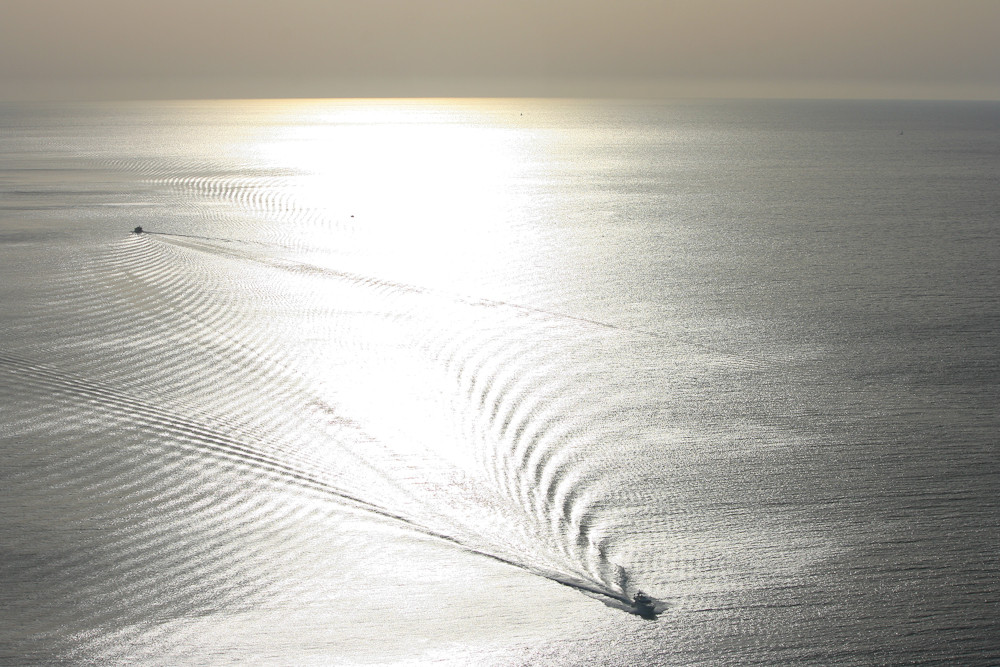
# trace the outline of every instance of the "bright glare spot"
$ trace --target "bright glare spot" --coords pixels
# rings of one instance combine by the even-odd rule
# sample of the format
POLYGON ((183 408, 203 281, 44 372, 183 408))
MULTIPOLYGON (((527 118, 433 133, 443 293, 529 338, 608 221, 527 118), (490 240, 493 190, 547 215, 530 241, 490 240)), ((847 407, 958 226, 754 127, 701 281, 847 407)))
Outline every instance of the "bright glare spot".
MULTIPOLYGON (((259 168, 262 180, 247 198, 251 215, 257 200, 269 203, 257 208, 269 230, 287 240, 295 262, 329 271, 331 279, 307 272, 289 272, 288 293, 316 299, 348 315, 335 318, 300 318, 282 339, 315 347, 312 385, 324 404, 335 405, 361 423, 375 442, 367 444, 366 456, 376 457, 376 443, 404 443, 410 461, 426 461, 427 474, 413 474, 447 488, 454 481, 435 467, 444 459, 447 471, 473 468, 465 428, 448 399, 454 392, 453 378, 444 376, 419 353, 420 336, 449 331, 461 317, 469 317, 467 299, 492 298, 514 276, 535 265, 527 202, 538 199, 533 187, 544 133, 526 129, 515 105, 481 107, 469 102, 416 101, 400 102, 331 101, 291 103, 268 107, 255 135, 243 145, 243 158, 259 168), (419 323, 408 330, 379 316, 384 299, 395 313, 411 308, 419 323), (359 340, 356 349, 326 348, 335 340, 359 340)), ((351 430, 335 423, 331 428, 351 430)))
POLYGON ((337 231, 328 239, 342 256, 347 248, 371 267, 390 268, 394 274, 439 284, 496 258, 496 253, 515 241, 520 212, 519 186, 531 172, 536 136, 512 124, 517 108, 511 107, 509 120, 471 105, 441 101, 351 102, 294 103, 280 109, 253 147, 254 158, 266 168, 290 174, 284 185, 284 200, 304 218, 327 220, 337 231))

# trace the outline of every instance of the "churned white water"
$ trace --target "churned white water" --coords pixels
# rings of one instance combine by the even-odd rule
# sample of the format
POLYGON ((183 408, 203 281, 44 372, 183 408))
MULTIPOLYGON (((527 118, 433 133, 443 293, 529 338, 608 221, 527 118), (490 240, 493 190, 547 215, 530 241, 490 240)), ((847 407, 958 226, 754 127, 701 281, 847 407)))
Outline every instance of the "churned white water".
POLYGON ((997 446, 1000 366, 1000 105, 992 103, 869 102, 357 101, 2 105, 0 120, 0 661, 9 663, 286 664, 838 664, 1000 661, 1000 468, 997 446), (638 589, 655 598, 656 618, 642 618, 628 602, 638 589))

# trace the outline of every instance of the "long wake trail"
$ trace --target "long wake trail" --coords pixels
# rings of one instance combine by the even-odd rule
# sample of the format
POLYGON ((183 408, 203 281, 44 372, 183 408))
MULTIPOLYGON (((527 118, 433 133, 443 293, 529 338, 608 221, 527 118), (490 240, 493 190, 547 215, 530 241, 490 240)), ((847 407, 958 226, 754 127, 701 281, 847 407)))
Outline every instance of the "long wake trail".
MULTIPOLYGON (((504 308, 539 315, 561 321, 572 321, 595 327, 683 344, 693 348, 720 354, 735 355, 735 352, 702 343, 685 340, 677 336, 649 329, 623 325, 583 316, 521 303, 486 297, 480 297, 429 287, 389 280, 377 277, 299 261, 267 259, 234 249, 228 251, 215 244, 182 244, 204 252, 254 262, 274 268, 298 272, 307 272, 347 281, 353 284, 385 288, 406 293, 433 296, 474 307, 504 308)), ((266 243, 234 239, 142 230, 144 234, 245 245, 252 244, 266 247, 266 243)))
POLYGON ((345 490, 323 479, 321 475, 258 450, 251 445, 208 424, 139 399, 94 381, 71 376, 46 364, 33 362, 10 354, 0 353, 0 367, 49 396, 85 400, 90 409, 95 409, 110 418, 125 420, 131 428, 160 436, 168 435, 178 448, 202 455, 209 455, 242 465, 279 481, 312 491, 339 502, 355 510, 370 514, 431 538, 448 543, 466 552, 514 567, 592 596, 611 606, 634 613, 626 589, 588 580, 501 554, 483 544, 476 544, 471 536, 458 537, 433 528, 418 520, 345 490))

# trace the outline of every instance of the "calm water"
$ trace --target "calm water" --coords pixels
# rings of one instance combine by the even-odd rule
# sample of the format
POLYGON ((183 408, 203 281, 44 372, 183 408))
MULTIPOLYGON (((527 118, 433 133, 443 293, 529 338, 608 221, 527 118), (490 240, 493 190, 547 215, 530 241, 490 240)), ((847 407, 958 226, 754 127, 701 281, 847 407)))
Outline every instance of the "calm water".
POLYGON ((0 656, 5 663, 294 664, 867 664, 1000 662, 1000 360, 1000 103, 751 102, 664 103, 520 101, 346 102, 179 103, 0 107, 0 656), (626 613, 624 601, 640 588, 660 601, 656 621, 626 613))

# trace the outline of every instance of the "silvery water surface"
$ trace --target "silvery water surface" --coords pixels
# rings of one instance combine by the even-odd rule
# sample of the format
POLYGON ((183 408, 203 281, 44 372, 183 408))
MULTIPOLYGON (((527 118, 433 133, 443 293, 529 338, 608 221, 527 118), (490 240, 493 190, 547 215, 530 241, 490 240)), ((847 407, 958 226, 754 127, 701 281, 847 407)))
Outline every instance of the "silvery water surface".
POLYGON ((1000 104, 905 102, 615 102, 455 101, 196 102, 0 106, 0 660, 6 663, 125 664, 878 664, 1000 661, 1000 462, 997 442, 1000 329, 1000 104), (639 588, 658 600, 655 621, 628 613, 627 599, 639 588))

